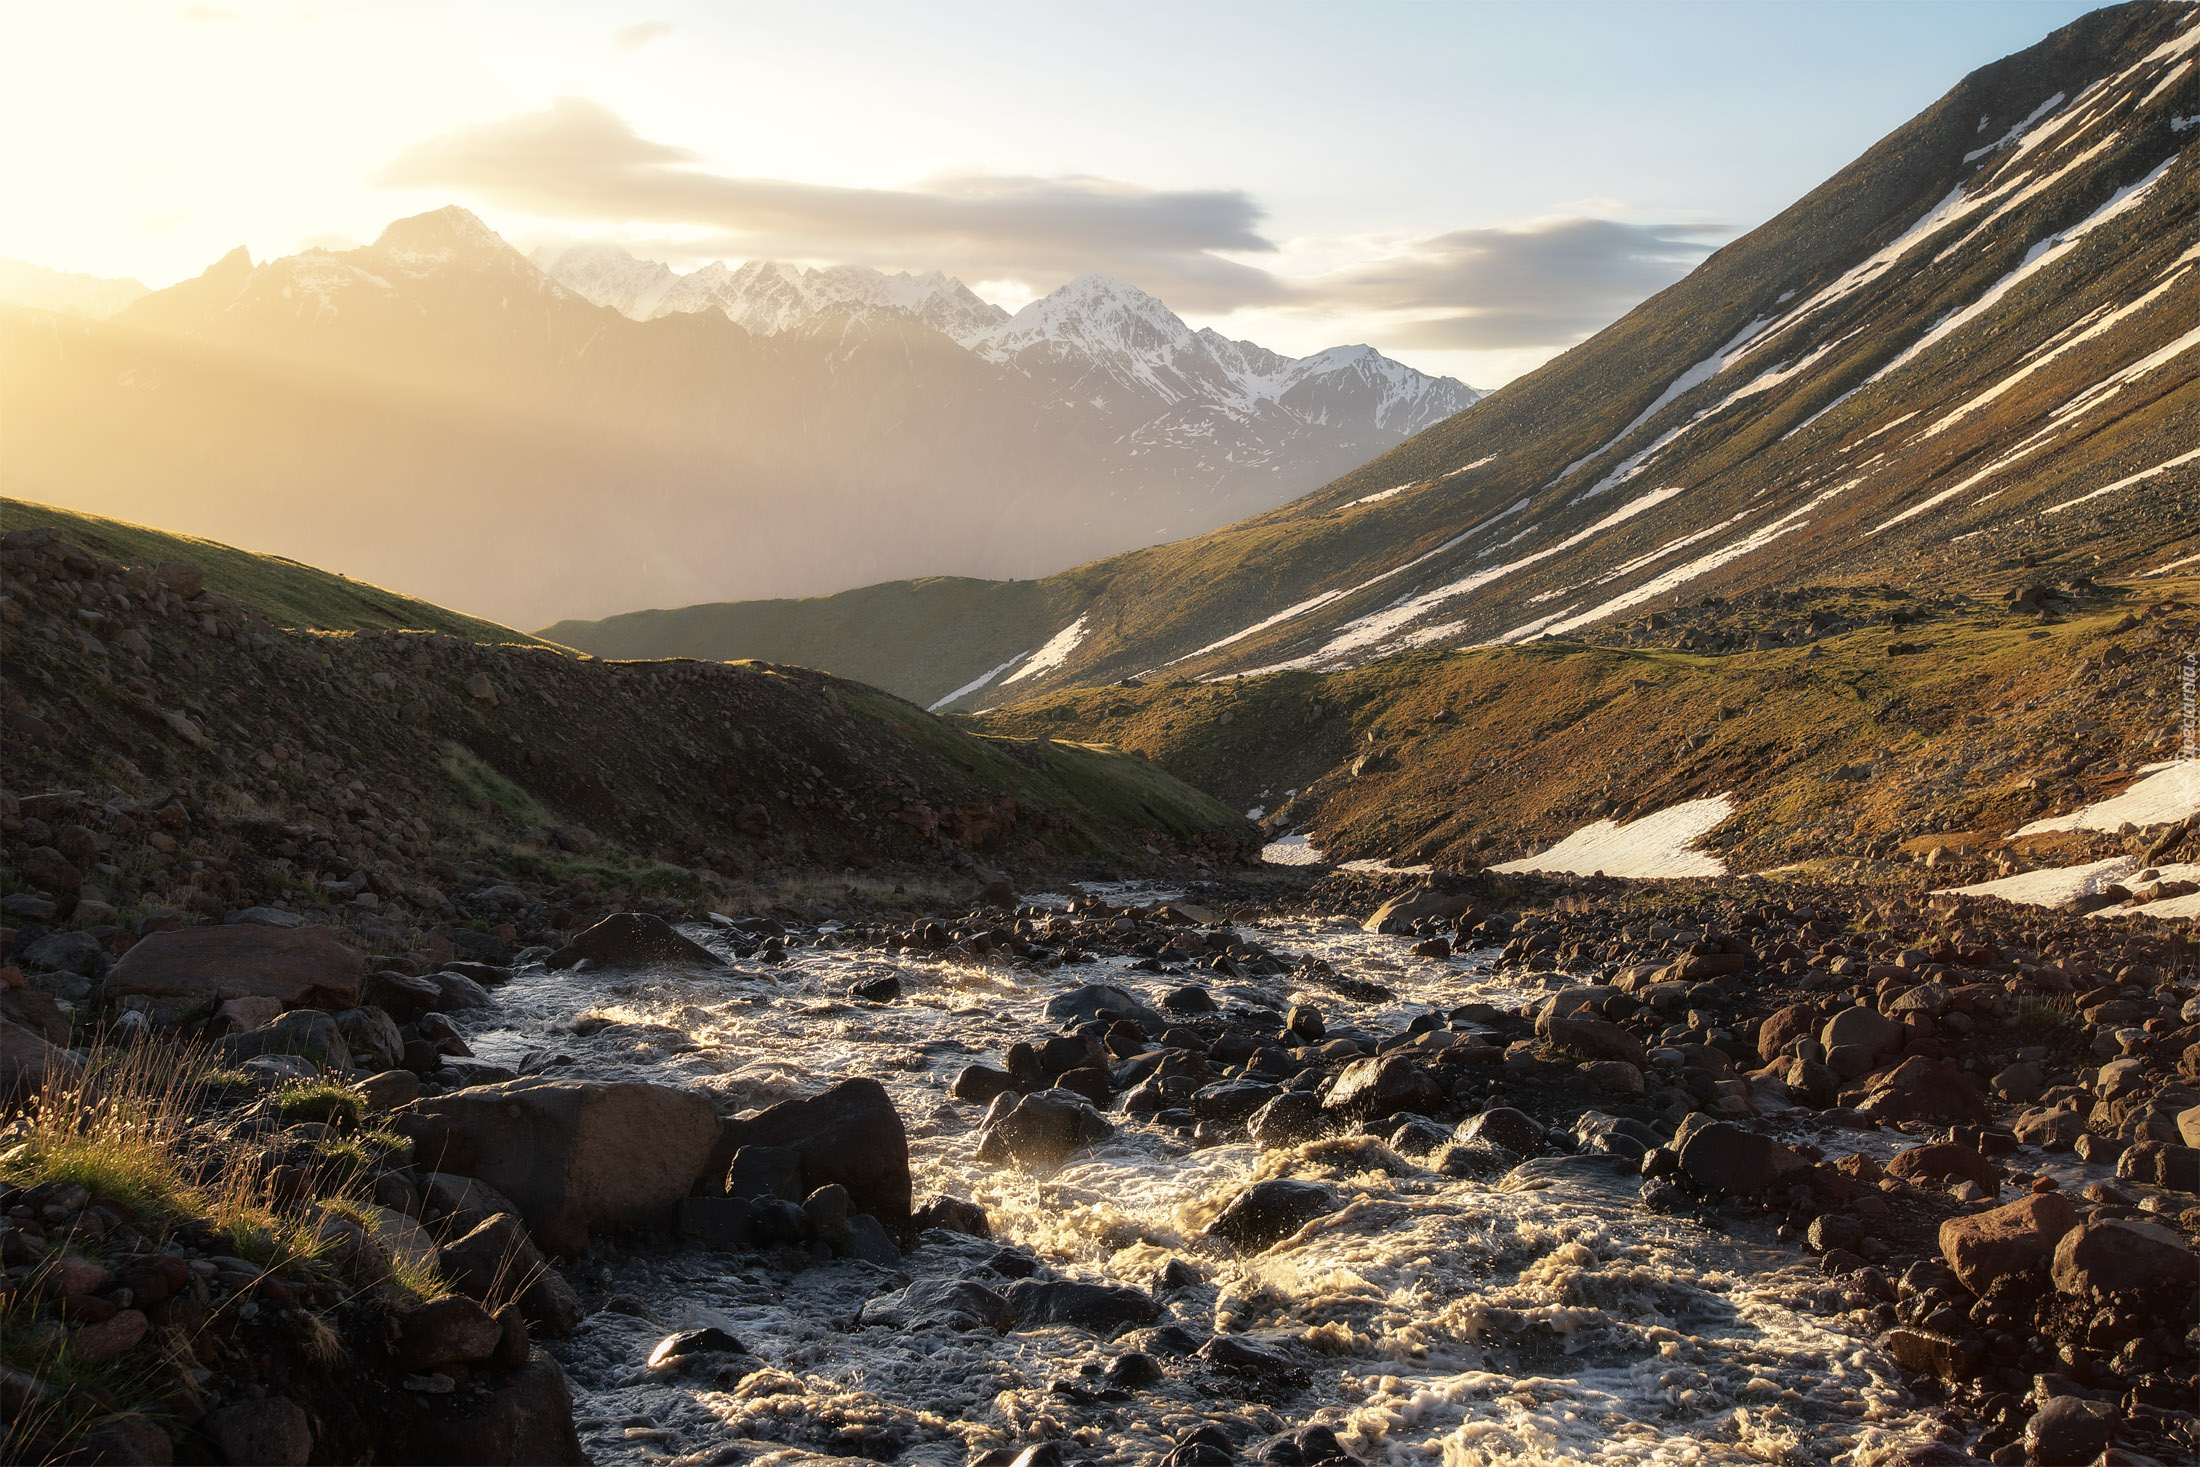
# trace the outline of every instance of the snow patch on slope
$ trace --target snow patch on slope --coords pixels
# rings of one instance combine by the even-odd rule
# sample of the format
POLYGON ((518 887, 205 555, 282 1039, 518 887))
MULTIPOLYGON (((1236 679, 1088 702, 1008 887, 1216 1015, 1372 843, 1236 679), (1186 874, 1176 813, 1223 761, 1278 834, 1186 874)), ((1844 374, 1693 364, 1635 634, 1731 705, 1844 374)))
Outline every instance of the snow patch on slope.
POLYGON ((2142 768, 2143 777, 2115 796, 2093 803, 2065 815, 2032 822, 2013 832, 2017 836, 2082 830, 2115 831, 2127 822, 2140 827, 2177 821, 2200 811, 2200 765, 2182 760, 2142 768))
POLYGON ((1583 827, 1542 853, 1489 867, 1497 872, 1558 872, 1644 878, 1724 876, 1729 869, 1722 859, 1694 848, 1698 841, 1735 812, 1731 795, 1723 794, 1671 806, 1622 825, 1607 818, 1583 827))

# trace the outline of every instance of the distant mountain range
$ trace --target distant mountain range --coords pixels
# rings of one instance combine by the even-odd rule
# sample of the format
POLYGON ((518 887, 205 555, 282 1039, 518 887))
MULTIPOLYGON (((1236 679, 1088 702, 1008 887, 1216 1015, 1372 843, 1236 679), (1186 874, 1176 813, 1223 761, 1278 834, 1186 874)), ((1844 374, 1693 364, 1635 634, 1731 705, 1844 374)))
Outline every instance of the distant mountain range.
POLYGON ((0 259, 0 306, 14 306, 67 313, 100 319, 113 315, 148 293, 148 288, 135 279, 102 277, 64 272, 10 259, 0 259))
POLYGON ((1215 527, 1287 501, 1475 402, 1475 391, 1351 346, 1296 360, 1188 327, 1157 300, 1119 281, 1086 275, 1011 317, 947 278, 755 264, 683 275, 594 246, 529 261, 462 208, 396 221, 370 247, 254 261, 240 249, 191 279, 93 320, 49 289, 38 311, 0 306, 0 384, 11 406, 8 489, 22 496, 275 550, 523 625, 682 600, 810 595, 912 575, 1026 576, 1215 527))
MULTIPOLYGON (((2134 575, 2200 558, 2200 6, 2134 3, 2098 11, 1973 75, 1816 190, 1584 344, 1311 495, 1224 529, 1020 584, 949 580, 872 587, 813 602, 690 606, 547 629, 553 639, 604 654, 797 659, 949 708, 978 708, 1055 688, 1141 677, 1220 679, 1285 669, 1345 669, 1394 655, 1616 632, 1678 602, 1819 584, 1977 585, 2036 564, 2039 576, 2134 575)), ((976 334, 977 350, 1006 347, 1026 315, 1071 308, 1075 287, 976 334)), ((1029 351, 1075 359, 1076 328, 1050 324, 1029 351)))

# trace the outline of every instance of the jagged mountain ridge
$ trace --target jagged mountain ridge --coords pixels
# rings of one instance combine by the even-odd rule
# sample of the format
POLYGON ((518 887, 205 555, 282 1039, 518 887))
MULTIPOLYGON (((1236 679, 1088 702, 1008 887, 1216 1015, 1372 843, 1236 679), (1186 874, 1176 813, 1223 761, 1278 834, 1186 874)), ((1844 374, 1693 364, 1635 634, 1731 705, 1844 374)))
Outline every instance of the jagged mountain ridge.
POLYGON ((1423 374, 1362 345, 1337 347, 1296 359, 1206 328, 1193 330, 1160 300, 1116 278, 1089 271, 1011 315, 940 272, 891 274, 857 266, 806 269, 774 261, 752 260, 732 269, 717 261, 683 276, 613 245, 579 244, 538 249, 530 258, 576 294, 638 320, 713 309, 762 336, 802 331, 842 317, 917 319, 987 360, 1008 365, 1048 387, 1058 404, 1105 411, 1115 418, 1146 412, 1150 424, 1127 429, 1134 443, 1183 441, 1183 429, 1160 425, 1167 418, 1190 417, 1212 434, 1241 421, 1379 431, 1409 436, 1464 409, 1484 395, 1454 379, 1423 374))
MULTIPOLYGON (((1402 367, 1334 352, 1279 390, 1295 407, 1115 392, 1099 407, 1052 377, 974 352, 904 309, 820 313, 766 335, 712 311, 661 311, 639 322, 559 283, 462 208, 397 221, 368 247, 256 261, 236 250, 197 278, 142 298, 104 323, 0 310, 0 373, 15 408, 10 487, 29 497, 262 546, 518 622, 735 593, 795 595, 937 572, 1023 576, 1210 527, 1270 507, 1403 440, 1402 367)), ((597 256, 595 288, 668 298, 681 284, 597 256)), ((930 287, 864 284, 862 272, 815 272, 886 300, 930 287)))
MULTIPOLYGON (((897 690, 963 707, 1127 677, 1222 678, 1285 668, 1339 669, 1406 652, 1564 635, 1619 636, 1630 621, 1675 601, 1822 581, 1948 582, 2031 556, 2089 574, 2137 574, 2192 553, 2200 381, 2200 12, 2186 5, 2134 4, 2092 13, 2028 50, 1981 69, 1811 194, 1582 346, 1313 495, 1227 529, 1050 577, 984 637, 905 655, 897 690)), ((564 624, 560 639, 647 649, 653 623, 631 616, 599 630, 564 624)), ((694 607, 677 623, 686 649, 741 656, 751 644, 708 636, 694 607)), ((726 625, 780 625, 770 615, 733 608, 726 625)))

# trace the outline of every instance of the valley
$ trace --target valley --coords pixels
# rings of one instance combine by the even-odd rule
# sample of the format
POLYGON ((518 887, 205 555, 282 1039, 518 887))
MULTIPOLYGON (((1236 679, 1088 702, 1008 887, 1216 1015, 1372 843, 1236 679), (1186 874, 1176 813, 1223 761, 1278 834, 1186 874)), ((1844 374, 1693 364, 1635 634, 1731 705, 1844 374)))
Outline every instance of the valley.
MULTIPOLYGON (((1792 205, 1490 394, 1355 345, 1291 356, 1186 320, 1127 275, 1193 305, 1252 282, 1280 312, 1394 287, 1431 255, 1307 266, 1378 237, 1302 239, 1242 189, 944 173, 902 188, 757 179, 580 97, 413 141, 375 179, 457 176, 452 204, 260 258, 242 249, 170 287, 28 266, 0 270, 0 1079, 0 1460, 62 1464, 1079 1467, 2167 1467, 2200 1460, 2200 61, 2200 5, 2148 0, 2093 11, 1968 76, 1792 205), (1066 209, 1095 269, 1044 252, 1066 209)), ((707 57, 711 108, 737 118, 793 60, 758 7, 729 48, 699 21, 642 21, 561 54, 548 11, 529 38, 578 73, 676 78, 707 57)), ((1512 339, 1559 234, 1537 225, 1449 234, 1446 341, 1512 339)), ((846 44, 823 112, 772 146, 829 146, 873 76, 846 44)), ((986 73, 923 97, 935 167, 986 73)), ((979 57, 967 13, 923 18, 979 57)), ((1736 34, 1796 12, 1730 8, 1736 34)))

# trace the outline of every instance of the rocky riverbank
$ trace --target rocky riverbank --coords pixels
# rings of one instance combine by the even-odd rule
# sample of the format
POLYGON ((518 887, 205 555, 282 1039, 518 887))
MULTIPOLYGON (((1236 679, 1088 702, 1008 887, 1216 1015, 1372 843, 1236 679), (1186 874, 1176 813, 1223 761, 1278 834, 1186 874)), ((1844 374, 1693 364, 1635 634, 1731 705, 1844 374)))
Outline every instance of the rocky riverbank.
MULTIPOLYGON (((1335 877, 1279 906, 1271 889, 1225 881, 1181 893, 1102 890, 919 917, 804 909, 663 923, 632 913, 493 964, 378 969, 321 930, 211 923, 147 939, 107 972, 88 1016, 31 1039, 37 987, 11 989, 17 1086, 73 1048, 96 1075, 181 1042, 210 1047, 222 1083, 199 1087, 172 1148, 266 1178, 264 1230, 305 1242, 253 1264, 190 1217, 57 1192, 41 1137, 19 1125, 7 1152, 11 1315, 54 1355, 135 1310, 149 1329, 119 1360, 161 1364, 160 1387, 72 1419, 110 1460, 327 1460, 369 1444, 383 1459, 546 1460, 742 1462, 853 1454, 921 1463, 1313 1461, 1411 1455, 1651 1458, 1678 1439, 1701 1461, 1815 1461, 2178 1462, 2196 1450, 2193 1237, 2200 1220, 2200 1014, 2185 927, 1791 885, 1335 877), (181 1268, 201 1312, 199 1364, 175 1369, 179 1321, 124 1293, 181 1268), (336 1343, 342 1370, 252 1374, 269 1328, 336 1343), (387 1436, 329 1401, 332 1373, 393 1404, 387 1436), (248 1416, 307 1426, 271 1455, 234 1433, 248 1416)), ((10 1358, 43 1397, 101 1402, 10 1358)))

